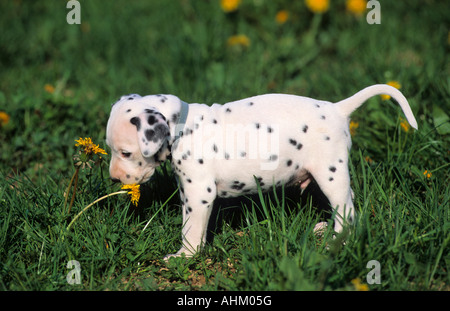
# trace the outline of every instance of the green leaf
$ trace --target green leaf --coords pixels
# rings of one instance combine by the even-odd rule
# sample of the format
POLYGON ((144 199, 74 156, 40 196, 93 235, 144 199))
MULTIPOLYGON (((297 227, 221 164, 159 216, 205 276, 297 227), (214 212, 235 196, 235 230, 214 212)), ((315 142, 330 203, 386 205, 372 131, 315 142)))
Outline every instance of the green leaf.
POLYGON ((432 115, 434 124, 438 133, 442 135, 450 134, 450 117, 444 112, 445 111, 435 104, 434 106, 433 104, 433 111, 432 115))

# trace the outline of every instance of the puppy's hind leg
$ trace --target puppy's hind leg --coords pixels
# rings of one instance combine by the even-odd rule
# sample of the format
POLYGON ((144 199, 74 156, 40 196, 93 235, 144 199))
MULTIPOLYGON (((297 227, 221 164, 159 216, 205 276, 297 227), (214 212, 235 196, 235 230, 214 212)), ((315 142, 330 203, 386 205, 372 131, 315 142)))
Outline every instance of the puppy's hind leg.
POLYGON ((342 232, 344 226, 353 221, 355 216, 354 207, 352 200, 352 191, 350 187, 350 180, 347 166, 331 164, 332 165, 325 165, 321 168, 311 172, 314 178, 322 191, 326 196, 330 202, 332 208, 335 215, 334 222, 334 230, 338 233, 342 232))

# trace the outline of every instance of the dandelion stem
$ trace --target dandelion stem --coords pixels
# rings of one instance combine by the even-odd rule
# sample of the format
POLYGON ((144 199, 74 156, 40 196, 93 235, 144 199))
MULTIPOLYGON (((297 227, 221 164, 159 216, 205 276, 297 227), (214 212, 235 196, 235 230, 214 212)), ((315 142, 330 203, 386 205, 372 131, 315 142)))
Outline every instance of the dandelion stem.
MULTIPOLYGON (((70 190, 75 179, 75 177, 78 181, 78 177, 79 169, 81 167, 77 167, 75 173, 74 173, 68 186, 65 193, 65 197, 63 209, 65 210, 66 204, 67 206, 67 201, 69 196, 70 190)), ((69 211, 70 213, 70 209, 69 207, 69 211)), ((73 197, 72 200, 73 202, 73 197)))
POLYGON ((79 173, 79 168, 78 166, 76 173, 75 181, 74 182, 72 195, 71 200, 69 204, 68 210, 68 214, 70 214, 72 206, 73 206, 74 200, 76 195, 77 187, 79 176, 78 171, 79 173))
POLYGON ((74 222, 89 208, 93 205, 106 198, 114 195, 121 194, 125 194, 129 192, 127 191, 118 191, 104 196, 94 201, 88 205, 74 217, 74 218, 69 224, 66 230, 69 231, 74 222))

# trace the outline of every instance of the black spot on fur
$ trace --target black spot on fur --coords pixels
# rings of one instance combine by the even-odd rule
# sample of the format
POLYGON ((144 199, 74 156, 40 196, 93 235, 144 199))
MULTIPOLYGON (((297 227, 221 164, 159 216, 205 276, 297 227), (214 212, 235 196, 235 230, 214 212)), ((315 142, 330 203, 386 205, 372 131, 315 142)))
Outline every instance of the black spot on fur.
POLYGON ((213 151, 217 153, 218 151, 218 149, 216 145, 214 143, 213 147, 213 151))
POLYGON ((208 194, 209 192, 210 194, 212 190, 209 186, 207 189, 208 194))
POLYGON ((202 200, 201 203, 203 204, 207 204, 209 202, 205 200, 202 200))
POLYGON ((251 102, 248 102, 250 103, 247 105, 251 106, 255 103, 251 102))
POLYGON ((263 178, 261 177, 256 177, 256 179, 261 187, 262 187, 266 184, 263 182, 263 178))
POLYGON ((136 126, 137 130, 139 131, 141 127, 141 122, 139 118, 138 117, 134 117, 130 119, 130 123, 136 126))
POLYGON ((278 158, 278 156, 274 154, 269 157, 269 161, 276 161, 278 158))
POLYGON ((149 125, 153 125, 158 122, 158 121, 154 115, 151 115, 149 116, 147 121, 149 125))
POLYGON ((203 159, 200 159, 198 160, 199 164, 203 164, 203 162, 204 164, 203 159))
POLYGON ((287 163, 287 165, 288 167, 292 165, 292 160, 288 160, 287 163))
POLYGON ((329 169, 331 172, 336 172, 336 167, 332 166, 330 166, 329 169))
POLYGON ((156 133, 155 131, 151 129, 147 129, 144 134, 148 141, 152 141, 154 138, 156 133))
POLYGON ((245 187, 245 183, 242 183, 238 181, 234 181, 234 183, 235 184, 231 185, 231 189, 237 190, 241 190, 245 187))
POLYGON ((338 163, 343 163, 343 160, 341 159, 337 160, 340 162, 338 163))
POLYGON ((192 181, 192 180, 188 178, 186 181, 189 183, 193 182, 192 181))
POLYGON ((230 108, 226 108, 226 112, 229 113, 231 113, 231 109, 230 108))
POLYGON ((333 177, 330 177, 329 180, 330 182, 334 180, 333 177))
POLYGON ((297 146, 297 149, 300 150, 303 146, 300 142, 297 146))
POLYGON ((255 124, 255 125, 258 130, 260 128, 260 124, 258 123, 255 124))
POLYGON ((215 119, 213 119, 213 123, 216 124, 217 124, 217 120, 215 119))
POLYGON ((127 113, 131 112, 131 109, 127 109, 126 111, 127 113))
POLYGON ((225 153, 224 156, 226 160, 229 160, 230 156, 228 153, 225 153))
POLYGON ((325 140, 329 141, 330 139, 330 137, 329 136, 325 136, 325 140))
POLYGON ((272 133, 273 131, 273 130, 269 125, 267 129, 268 133, 272 133))
POLYGON ((302 130, 304 133, 307 133, 308 127, 309 126, 305 125, 302 130))
POLYGON ((321 117, 322 120, 325 120, 326 118, 323 114, 321 117))
POLYGON ((289 139, 289 143, 294 146, 298 145, 297 144, 297 141, 294 139, 289 139))

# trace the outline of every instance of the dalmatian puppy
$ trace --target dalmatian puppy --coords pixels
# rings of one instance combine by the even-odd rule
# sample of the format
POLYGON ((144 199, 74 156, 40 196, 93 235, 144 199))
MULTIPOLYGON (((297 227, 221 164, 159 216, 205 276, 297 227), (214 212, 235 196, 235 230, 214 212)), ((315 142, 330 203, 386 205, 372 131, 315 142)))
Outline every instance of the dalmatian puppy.
POLYGON ((334 230, 338 232, 355 217, 348 166, 348 162, 351 139, 349 132, 349 115, 373 95, 388 94, 398 102, 411 126, 417 130, 417 123, 406 99, 400 91, 388 85, 368 86, 349 98, 335 103, 298 96, 282 94, 269 94, 252 97, 220 105, 188 104, 173 95, 151 95, 142 97, 135 94, 123 96, 113 105, 107 126, 107 143, 111 149, 110 177, 125 184, 143 183, 149 180, 158 165, 169 159, 178 179, 183 214, 182 247, 177 253, 169 256, 194 255, 205 242, 207 226, 215 197, 231 197, 255 193, 259 187, 267 191, 273 186, 297 184, 303 190, 313 178, 328 199, 335 213, 334 230))

